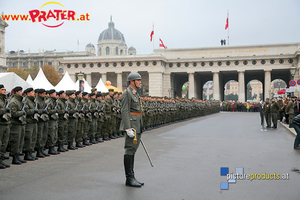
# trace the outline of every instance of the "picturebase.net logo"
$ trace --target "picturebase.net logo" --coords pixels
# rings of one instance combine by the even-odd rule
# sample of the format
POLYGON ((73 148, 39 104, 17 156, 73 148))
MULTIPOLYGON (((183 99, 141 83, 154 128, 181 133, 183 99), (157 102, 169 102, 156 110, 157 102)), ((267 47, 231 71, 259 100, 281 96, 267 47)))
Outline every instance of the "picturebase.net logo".
POLYGON ((40 8, 41 9, 34 9, 29 11, 29 14, 1 14, 3 21, 30 21, 34 23, 38 22, 45 26, 49 28, 55 28, 59 27, 64 24, 65 21, 90 21, 90 17, 89 13, 79 15, 79 16, 80 17, 76 18, 77 13, 75 11, 71 10, 66 10, 64 6, 61 3, 57 2, 48 2, 43 4, 40 8))

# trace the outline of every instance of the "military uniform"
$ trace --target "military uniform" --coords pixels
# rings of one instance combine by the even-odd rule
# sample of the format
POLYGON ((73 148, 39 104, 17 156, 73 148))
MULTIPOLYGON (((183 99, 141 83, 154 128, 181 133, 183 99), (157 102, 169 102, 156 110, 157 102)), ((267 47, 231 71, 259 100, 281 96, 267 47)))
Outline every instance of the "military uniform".
MULTIPOLYGON (((11 166, 2 162, 3 159, 4 161, 4 154, 6 153, 6 149, 8 144, 10 132, 10 109, 7 107, 8 101, 5 94, 0 94, 0 168, 3 169, 11 166)), ((0 85, 0 89, 5 87, 2 85, 0 85)))
MULTIPOLYGON (((19 158, 19 154, 22 149, 19 148, 23 145, 21 145, 21 140, 23 143, 25 134, 26 117, 26 113, 25 110, 24 103, 22 104, 23 97, 18 94, 15 94, 11 99, 11 101, 9 105, 9 107, 11 111, 11 123, 12 125, 10 131, 11 156, 12 155, 13 157, 12 164, 19 164, 26 163, 21 159, 19 158)), ((20 91, 20 87, 15 87, 14 90, 16 92, 20 91)))
MULTIPOLYGON (((63 146, 65 141, 66 141, 68 132, 68 122, 67 124, 68 116, 69 116, 66 104, 67 104, 67 99, 61 97, 57 100, 58 102, 58 140, 58 147, 57 151, 64 152, 69 150, 67 148, 66 150, 63 146)), ((57 94, 60 95, 65 92, 64 91, 61 91, 57 94)))
MULTIPOLYGON (((120 131, 126 131, 125 138, 125 143, 124 147, 125 149, 124 160, 124 164, 126 179, 126 186, 139 187, 145 184, 136 180, 134 174, 134 158, 136 151, 139 146, 141 137, 143 124, 142 123, 142 105, 141 100, 136 90, 135 91, 130 85, 124 92, 121 97, 121 103, 122 105, 121 110, 122 120, 120 126, 120 131), (132 136, 132 129, 135 131, 134 138, 132 136), (130 138, 129 136, 130 133, 130 138)), ((133 81, 135 86, 138 88, 140 88, 136 86, 136 80, 138 80, 138 84, 140 84, 141 76, 137 73, 133 72, 128 75, 127 80, 129 82, 133 81)))
POLYGON ((263 106, 263 112, 264 112, 267 125, 268 128, 272 127, 271 126, 271 118, 270 109, 271 105, 270 102, 268 102, 266 101, 263 106))
MULTIPOLYGON (((26 119, 25 134, 23 151, 25 152, 24 160, 28 160, 30 161, 37 160, 38 158, 32 155, 32 150, 33 152, 36 143, 37 133, 37 124, 38 120, 37 115, 34 114, 38 112, 37 108, 36 110, 35 107, 35 98, 32 96, 27 96, 27 102, 25 108, 26 115, 26 119), (36 117, 36 118, 33 117, 37 116, 36 117)), ((24 91, 24 93, 27 93, 33 91, 33 88, 29 88, 24 91)))
POLYGON ((271 118, 273 123, 273 127, 271 128, 277 128, 277 124, 278 116, 279 107, 277 103, 278 102, 272 101, 271 100, 270 110, 271 118))
MULTIPOLYGON (((49 103, 48 110, 49 115, 48 128, 48 134, 47 145, 49 148, 48 154, 56 155, 59 154, 54 148, 55 143, 56 144, 58 137, 57 133, 58 129, 58 112, 57 114, 58 109, 58 105, 57 98, 55 97, 49 97, 46 101, 47 106, 49 103)), ((52 94, 56 91, 55 90, 51 90, 47 93, 52 94)))

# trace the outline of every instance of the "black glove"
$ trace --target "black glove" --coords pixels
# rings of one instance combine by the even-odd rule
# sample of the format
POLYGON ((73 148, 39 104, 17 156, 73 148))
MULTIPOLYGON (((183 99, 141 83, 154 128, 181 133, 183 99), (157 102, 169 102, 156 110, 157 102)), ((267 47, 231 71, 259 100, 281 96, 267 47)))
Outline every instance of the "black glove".
POLYGON ((5 107, 6 111, 9 112, 10 112, 10 108, 9 107, 5 107))

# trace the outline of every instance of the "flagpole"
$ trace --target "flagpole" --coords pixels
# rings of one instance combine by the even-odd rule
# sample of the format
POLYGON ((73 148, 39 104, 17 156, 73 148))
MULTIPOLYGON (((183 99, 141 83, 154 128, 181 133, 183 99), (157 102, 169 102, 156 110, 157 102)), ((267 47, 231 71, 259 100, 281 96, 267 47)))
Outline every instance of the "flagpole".
MULTIPOLYGON (((152 42, 153 40, 153 55, 154 53, 154 42, 155 40, 153 38, 152 42)), ((154 29, 154 20, 153 22, 153 31, 154 29)), ((153 36, 154 38, 154 33, 153 36)))
POLYGON ((229 44, 229 9, 228 11, 228 46, 229 44))

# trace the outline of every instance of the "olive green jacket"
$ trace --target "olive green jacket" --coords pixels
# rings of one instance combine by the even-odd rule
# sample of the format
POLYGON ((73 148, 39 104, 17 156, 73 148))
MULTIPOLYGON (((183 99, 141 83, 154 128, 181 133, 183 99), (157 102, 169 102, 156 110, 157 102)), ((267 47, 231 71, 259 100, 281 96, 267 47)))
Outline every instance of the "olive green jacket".
POLYGON ((137 92, 133 92, 135 91, 129 86, 123 93, 121 99, 121 103, 122 107, 121 108, 121 112, 122 118, 120 126, 120 130, 124 131, 129 128, 134 128, 136 131, 136 133, 142 133, 142 126, 143 128, 142 120, 142 116, 140 115, 136 115, 130 114, 131 112, 138 113, 142 113, 141 100, 137 92))

